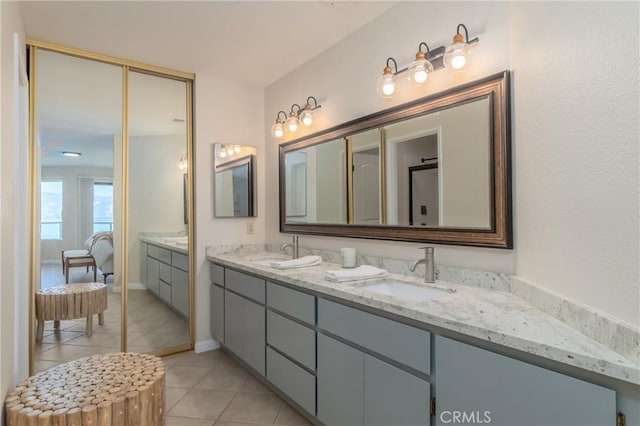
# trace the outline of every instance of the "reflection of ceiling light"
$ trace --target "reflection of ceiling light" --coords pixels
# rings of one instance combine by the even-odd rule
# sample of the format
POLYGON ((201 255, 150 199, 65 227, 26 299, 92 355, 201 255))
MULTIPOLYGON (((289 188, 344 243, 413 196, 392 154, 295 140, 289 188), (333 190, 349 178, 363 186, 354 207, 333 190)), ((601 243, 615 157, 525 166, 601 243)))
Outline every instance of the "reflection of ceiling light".
POLYGON ((79 152, 64 151, 63 150, 62 155, 70 157, 80 157, 82 154, 79 152))

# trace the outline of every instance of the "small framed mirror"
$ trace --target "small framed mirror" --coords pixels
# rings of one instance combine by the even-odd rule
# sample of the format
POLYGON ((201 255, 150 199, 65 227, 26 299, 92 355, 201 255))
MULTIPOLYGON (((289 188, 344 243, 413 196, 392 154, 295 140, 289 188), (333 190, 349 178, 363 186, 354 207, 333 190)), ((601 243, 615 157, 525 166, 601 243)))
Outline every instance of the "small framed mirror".
POLYGON ((214 193, 214 216, 218 218, 253 217, 257 216, 256 205, 256 148, 251 146, 215 144, 214 149, 215 154, 214 193))

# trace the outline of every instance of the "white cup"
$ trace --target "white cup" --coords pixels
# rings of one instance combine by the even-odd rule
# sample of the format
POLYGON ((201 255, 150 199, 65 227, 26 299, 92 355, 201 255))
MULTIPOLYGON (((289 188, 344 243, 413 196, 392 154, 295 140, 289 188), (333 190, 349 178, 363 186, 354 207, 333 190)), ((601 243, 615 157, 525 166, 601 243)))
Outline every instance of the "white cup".
POLYGON ((356 266, 356 249, 354 248, 341 248, 340 251, 342 259, 342 267, 345 268, 352 268, 356 266))

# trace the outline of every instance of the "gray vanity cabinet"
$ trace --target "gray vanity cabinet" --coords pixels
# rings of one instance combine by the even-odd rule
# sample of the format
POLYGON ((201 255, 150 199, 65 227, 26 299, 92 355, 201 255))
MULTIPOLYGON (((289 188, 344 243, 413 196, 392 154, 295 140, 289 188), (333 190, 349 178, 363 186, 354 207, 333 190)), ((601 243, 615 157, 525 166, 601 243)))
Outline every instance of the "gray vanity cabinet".
POLYGON ((186 254, 149 243, 142 243, 141 256, 141 269, 145 271, 141 273, 141 282, 148 290, 169 306, 184 316, 188 318, 189 308, 188 271, 189 271, 188 258, 186 254))
POLYGON ((497 426, 557 426, 612 425, 616 417, 616 396, 613 390, 599 386, 447 338, 436 336, 435 341, 436 402, 437 406, 434 425, 452 424, 454 415, 465 416, 468 420, 475 415, 475 423, 486 423, 497 426))
POLYGON ((326 425, 336 425, 399 426, 428 425, 430 420, 430 383, 388 363, 323 334, 318 334, 317 409, 317 418, 326 425))
POLYGON ((159 266, 160 262, 155 259, 150 257, 146 257, 147 280, 145 285, 151 292, 157 296, 159 296, 159 266))
POLYGON ((224 344, 239 357, 261 374, 265 376, 265 307, 259 300, 255 301, 244 296, 246 296, 264 300, 265 286, 265 281, 236 271, 225 269, 224 319, 224 344))
POLYGON ((425 379, 430 373, 431 336, 429 332, 327 300, 318 299, 318 327, 322 332, 318 334, 317 369, 318 395, 317 417, 326 424, 391 425, 428 425, 430 421, 430 383, 425 379))

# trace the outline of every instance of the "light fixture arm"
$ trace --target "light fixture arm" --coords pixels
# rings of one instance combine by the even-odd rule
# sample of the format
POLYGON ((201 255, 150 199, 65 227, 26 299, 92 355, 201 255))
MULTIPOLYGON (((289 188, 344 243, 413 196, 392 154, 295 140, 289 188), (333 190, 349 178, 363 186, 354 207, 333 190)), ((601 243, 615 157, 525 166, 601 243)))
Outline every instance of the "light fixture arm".
POLYGON ((311 96, 309 96, 306 101, 305 109, 311 110, 315 110, 316 109, 321 108, 321 105, 318 105, 317 99, 315 97, 311 96), (314 103, 314 105, 312 108, 310 102, 312 99, 314 103))
POLYGON ((461 34, 460 30, 461 28, 464 29, 465 36, 465 40, 466 44, 469 44, 474 43, 479 41, 479 40, 478 36, 471 40, 469 40, 468 30, 466 26, 464 24, 460 23, 457 27, 457 34, 461 34))
POLYGON ((397 74, 398 72, 398 66, 396 61, 393 57, 389 57, 386 62, 386 66, 385 71, 387 68, 391 69, 390 65, 390 61, 393 62, 395 70, 393 73, 393 74, 397 74))
POLYGON ((276 122, 284 122, 287 118, 287 113, 284 111, 282 110, 278 112, 276 122), (282 114, 284 115, 284 119, 281 120, 280 118, 280 114, 282 114))
POLYGON ((421 52, 427 54, 425 55, 429 55, 430 51, 430 49, 427 43, 425 42, 421 42, 419 45, 418 53, 419 52, 421 52), (422 49, 423 45, 426 49, 426 52, 423 52, 422 49))
POLYGON ((288 115, 293 116, 294 114, 297 116, 299 115, 302 110, 302 108, 297 103, 293 103, 295 104, 292 104, 290 114, 288 115), (297 107, 297 109, 294 113, 294 107, 297 107))

